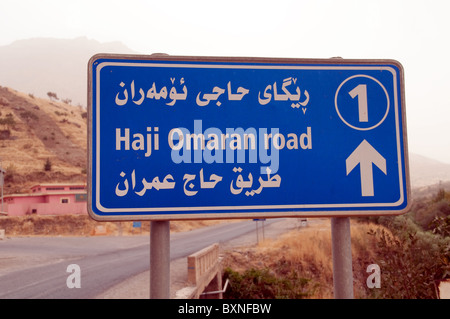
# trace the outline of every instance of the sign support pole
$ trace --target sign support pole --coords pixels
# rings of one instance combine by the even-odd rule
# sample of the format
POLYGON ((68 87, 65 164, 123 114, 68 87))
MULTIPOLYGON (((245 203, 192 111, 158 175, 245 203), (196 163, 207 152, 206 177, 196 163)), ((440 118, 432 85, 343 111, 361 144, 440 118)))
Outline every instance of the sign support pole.
MULTIPOLYGON (((5 169, 4 171, 0 165, 0 177, 1 195, 1 208, 0 213, 3 213, 4 200, 3 193, 4 180, 4 176, 6 172, 5 169)), ((1 161, 0 163, 1 165, 1 161)))
POLYGON ((354 299, 353 284, 352 259, 351 246, 350 223, 350 217, 333 217, 331 220, 332 244, 333 274, 334 295, 336 299, 354 299))
POLYGON ((150 230, 150 299, 170 299, 170 221, 151 221, 150 230))

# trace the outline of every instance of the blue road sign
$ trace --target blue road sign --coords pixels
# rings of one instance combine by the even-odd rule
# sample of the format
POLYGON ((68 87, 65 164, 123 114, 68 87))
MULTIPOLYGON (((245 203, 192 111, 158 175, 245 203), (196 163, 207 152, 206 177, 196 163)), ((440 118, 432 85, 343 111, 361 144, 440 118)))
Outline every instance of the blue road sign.
POLYGON ((133 228, 141 228, 141 222, 139 221, 134 221, 132 225, 133 228))
POLYGON ((405 117, 403 69, 398 61, 329 59, 319 60, 103 55, 95 55, 89 62, 89 212, 96 220, 156 220, 283 217, 397 215, 409 209, 409 175, 405 117))

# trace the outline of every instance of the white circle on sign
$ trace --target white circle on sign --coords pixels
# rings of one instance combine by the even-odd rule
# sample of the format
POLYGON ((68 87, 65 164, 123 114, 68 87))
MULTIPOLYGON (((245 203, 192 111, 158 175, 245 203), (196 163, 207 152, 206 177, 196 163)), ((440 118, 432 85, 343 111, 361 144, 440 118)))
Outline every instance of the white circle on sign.
MULTIPOLYGON (((335 98, 335 108, 338 115, 343 122, 348 126, 356 130, 365 131, 371 130, 377 127, 384 122, 389 112, 390 102, 388 94, 386 89, 381 82, 373 77, 364 74, 355 75, 350 77, 346 79, 341 83, 336 91, 335 98), (381 88, 385 95, 386 99, 386 103, 385 107, 386 109, 379 121, 372 125, 368 127, 364 127, 358 126, 355 124, 348 123, 351 121, 346 120, 344 116, 340 113, 338 102, 338 97, 341 89, 346 83, 355 78, 366 78, 371 80, 375 82, 381 88)), ((367 108, 367 100, 365 107, 367 108)), ((345 93, 350 93, 349 91, 345 93)), ((367 109, 365 110, 367 113, 367 109)))

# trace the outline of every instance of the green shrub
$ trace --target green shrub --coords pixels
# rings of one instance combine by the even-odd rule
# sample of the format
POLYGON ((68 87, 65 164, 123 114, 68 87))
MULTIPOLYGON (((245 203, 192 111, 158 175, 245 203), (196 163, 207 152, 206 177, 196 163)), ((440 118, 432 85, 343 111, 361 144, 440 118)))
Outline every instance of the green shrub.
POLYGON ((424 231, 407 216, 398 216, 385 223, 391 233, 384 230, 370 233, 376 237, 377 247, 376 251, 377 263, 381 269, 381 288, 372 290, 372 297, 379 298, 406 299, 432 299, 437 298, 437 285, 439 281, 449 277, 450 273, 449 254, 450 238, 441 236, 428 231, 424 231))
POLYGON ((295 271, 293 271, 284 277, 278 277, 272 272, 267 269, 258 269, 252 268, 247 270, 242 274, 234 271, 229 267, 225 269, 223 280, 229 279, 229 286, 227 290, 224 294, 224 298, 229 299, 299 299, 311 295, 307 287, 310 280, 301 276, 295 271))

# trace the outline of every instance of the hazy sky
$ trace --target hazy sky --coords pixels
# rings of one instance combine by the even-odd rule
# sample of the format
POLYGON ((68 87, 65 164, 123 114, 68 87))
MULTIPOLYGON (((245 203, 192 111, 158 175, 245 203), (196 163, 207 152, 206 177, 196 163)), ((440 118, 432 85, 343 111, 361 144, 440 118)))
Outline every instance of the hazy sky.
POLYGON ((360 0, 331 1, 319 0, 303 1, 299 0, 255 1, 236 0, 216 1, 179 1, 163 0, 153 1, 135 0, 117 1, 75 0, 71 1, 57 0, 0 0, 0 45, 7 45, 16 40, 38 37, 73 38, 83 36, 103 42, 120 41, 135 51, 146 54, 160 52, 177 55, 278 57, 305 58, 327 58, 337 56, 345 58, 396 59, 404 65, 405 75, 408 140, 409 150, 450 164, 450 68, 448 60, 450 56, 450 0, 406 1, 392 0, 380 1, 360 0))

